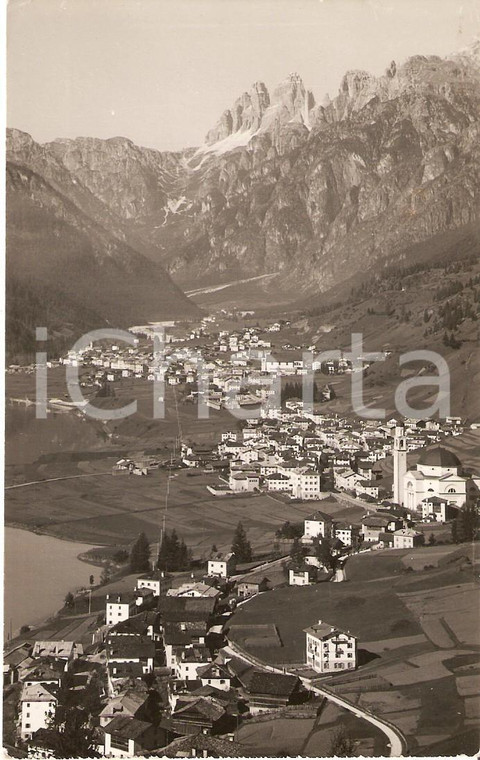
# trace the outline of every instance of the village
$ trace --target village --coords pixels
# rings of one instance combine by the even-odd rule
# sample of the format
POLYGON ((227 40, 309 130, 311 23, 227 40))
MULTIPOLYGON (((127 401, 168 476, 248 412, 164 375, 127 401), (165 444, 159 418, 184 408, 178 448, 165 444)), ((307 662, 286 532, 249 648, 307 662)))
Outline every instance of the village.
MULTIPOLYGON (((239 741, 241 727, 262 719, 261 715, 318 720, 330 694, 329 682, 333 676, 363 668, 355 629, 344 629, 312 608, 308 626, 296 630, 296 639, 303 636, 303 658, 292 665, 272 666, 258 658, 258 651, 279 637, 272 625, 252 625, 247 635, 236 618, 254 599, 275 594, 275 588, 313 587, 346 581, 344 566, 351 557, 436 544, 437 529, 466 529, 462 515, 475 512, 480 490, 480 477, 468 471, 443 442, 464 432, 462 421, 454 417, 443 422, 393 419, 383 423, 357 422, 304 409, 300 399, 288 398, 279 409, 269 409, 263 417, 245 420, 236 429, 224 432, 215 447, 183 442, 176 458, 169 459, 170 478, 207 472, 217 474, 219 480, 204 486, 216 498, 231 498, 232 508, 239 497, 259 498, 261 494, 293 504, 311 504, 312 510, 303 520, 284 523, 275 531, 275 552, 255 563, 241 521, 231 552, 212 550, 206 563, 191 572, 175 573, 148 556, 145 569, 115 591, 115 585, 95 590, 96 612, 78 639, 23 640, 7 650, 4 662, 4 684, 8 695, 14 690, 18 698, 15 738, 17 756, 55 757, 54 725, 69 733, 68 708, 75 706, 81 718, 77 733, 88 738, 97 753, 106 757, 153 756, 248 756, 251 750, 239 741), (408 466, 407 455, 421 450, 416 466, 408 466), (340 503, 351 519, 334 519, 340 503), (393 472, 385 465, 393 459, 393 472)), ((123 458, 114 465, 113 474, 145 477, 161 463, 123 458)), ((359 719, 380 722, 380 734, 392 735, 391 752, 405 749, 405 736, 387 721, 360 709, 359 719)), ((377 735, 356 743, 356 750, 367 755, 385 750, 377 735)), ((357 709, 341 696, 342 710, 357 709)))
MULTIPOLYGON (((160 365, 154 363, 148 327, 133 328, 135 346, 92 344, 80 352, 68 351, 57 366, 78 367, 81 386, 89 397, 115 397, 115 387, 130 380, 164 381, 173 390, 176 408, 203 403, 217 413, 221 408, 236 412, 212 444, 179 433, 168 457, 136 452, 116 460, 110 472, 117 480, 154 479, 156 471, 167 471, 165 503, 156 557, 148 547, 141 572, 134 573, 132 546, 128 568, 70 599, 62 615, 85 610, 68 625, 38 639, 26 634, 8 644, 4 662, 4 695, 13 717, 10 746, 21 757, 58 757, 59 742, 75 738, 100 756, 247 756, 255 754, 245 737, 268 720, 318 728, 317 744, 309 745, 308 755, 338 753, 341 740, 359 755, 403 754, 408 743, 404 732, 376 711, 361 708, 339 693, 341 679, 369 667, 357 625, 343 626, 323 612, 323 604, 303 605, 301 594, 353 582, 357 559, 403 555, 470 540, 477 536, 480 476, 465 466, 447 445, 470 429, 461 418, 363 420, 327 410, 335 391, 326 378, 353 372, 346 359, 315 364, 314 404, 302 401, 302 379, 308 370, 298 346, 287 343, 275 347, 270 339, 285 326, 275 322, 257 329, 218 330, 213 316, 204 318, 199 326, 167 324, 164 356, 160 365), (230 550, 213 546, 206 559, 191 556, 187 546, 181 569, 165 559, 168 491, 190 485, 240 516, 230 550), (240 517, 245 498, 253 505, 269 499, 273 513, 280 505, 290 519, 277 522, 261 555, 254 555, 240 517), (288 604, 302 613, 287 642, 281 625, 248 613, 258 599, 274 600, 279 591, 288 594, 288 604), (335 720, 322 727, 326 705, 337 704, 335 720), (348 736, 344 736, 345 715, 357 721, 348 736), (271 376, 281 379, 280 394, 272 389, 271 376), (72 708, 77 713, 77 725, 69 723, 72 708)), ((83 414, 71 401, 59 398, 48 401, 54 413, 83 414)), ((36 369, 10 367, 12 373, 36 369)), ((282 752, 282 738, 274 746, 282 752)))
MULTIPOLYGON (((333 392, 327 380, 328 376, 352 373, 352 363, 342 356, 336 359, 315 359, 313 353, 316 347, 290 343, 288 339, 290 323, 287 319, 272 323, 264 318, 262 326, 243 312, 239 314, 222 311, 203 317, 200 323, 166 322, 150 326, 133 326, 128 333, 128 343, 116 343, 109 340, 91 342, 79 349, 71 348, 59 360, 49 360, 46 365, 48 370, 60 366, 79 369, 79 384, 86 396, 118 381, 131 379, 164 382, 170 386, 182 386, 185 401, 204 404, 211 409, 253 409, 275 395, 272 379, 282 376, 299 376, 300 380, 309 372, 317 373, 323 386, 316 389, 317 401, 332 400, 333 392), (305 350, 312 352, 311 360, 304 355, 305 350)), ((35 373, 37 364, 27 366, 11 365, 6 369, 8 374, 35 373)), ((68 408, 72 402, 67 398, 50 398, 49 403, 52 409, 68 408)))

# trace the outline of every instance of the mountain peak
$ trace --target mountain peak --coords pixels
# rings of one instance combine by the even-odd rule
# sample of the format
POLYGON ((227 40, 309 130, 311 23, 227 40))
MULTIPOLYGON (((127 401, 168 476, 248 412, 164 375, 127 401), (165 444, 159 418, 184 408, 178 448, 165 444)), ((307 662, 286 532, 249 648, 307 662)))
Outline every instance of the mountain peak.
POLYGON ((259 129, 263 115, 270 104, 270 97, 265 83, 258 81, 253 84, 248 92, 245 92, 238 98, 230 109, 225 110, 217 123, 207 134, 206 139, 206 144, 211 145, 222 140, 237 132, 245 132, 250 131, 255 132, 259 129))
MULTIPOLYGON (((235 102, 233 106, 224 112, 215 126, 207 133, 206 143, 209 147, 220 142, 227 144, 226 140, 236 134, 243 135, 247 141, 255 134, 269 132, 284 124, 291 123, 301 124, 309 127, 309 114, 315 103, 312 92, 306 90, 301 76, 296 72, 292 72, 281 82, 276 87, 271 98, 264 83, 260 81, 255 82, 248 92, 244 92, 235 102)), ((238 141, 234 144, 245 144, 245 140, 238 141)))

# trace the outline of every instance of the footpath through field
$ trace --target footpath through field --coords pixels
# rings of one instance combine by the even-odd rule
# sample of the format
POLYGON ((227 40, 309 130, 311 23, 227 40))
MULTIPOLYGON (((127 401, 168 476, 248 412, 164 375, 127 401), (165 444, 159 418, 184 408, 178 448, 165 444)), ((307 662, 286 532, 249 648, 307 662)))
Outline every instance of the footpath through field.
POLYGON ((40 484, 51 482, 61 481, 79 478, 94 477, 102 475, 109 475, 113 474, 111 468, 109 471, 80 474, 74 475, 40 479, 35 481, 31 481, 23 483, 5 486, 5 490, 20 488, 40 484))

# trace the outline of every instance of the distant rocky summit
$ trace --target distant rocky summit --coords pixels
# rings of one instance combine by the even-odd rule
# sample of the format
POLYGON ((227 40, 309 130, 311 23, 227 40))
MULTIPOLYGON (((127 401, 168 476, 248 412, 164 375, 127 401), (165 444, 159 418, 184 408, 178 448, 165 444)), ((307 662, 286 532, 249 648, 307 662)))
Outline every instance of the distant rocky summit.
MULTIPOLYGON (((336 97, 317 103, 298 74, 291 74, 270 94, 263 82, 257 82, 226 109, 201 146, 174 153, 141 148, 124 138, 59 140, 40 146, 27 135, 12 129, 8 141, 10 209, 16 210, 12 197, 32 206, 31 213, 40 214, 40 205, 58 220, 94 237, 97 263, 102 257, 96 245, 101 237, 106 260, 127 263, 126 246, 162 270, 162 288, 188 311, 186 303, 169 278, 185 289, 277 272, 277 277, 264 280, 264 288, 275 288, 291 297, 321 292, 371 268, 408 259, 414 246, 441 233, 458 230, 478 222, 480 181, 480 42, 469 48, 445 58, 416 55, 401 65, 391 62, 380 78, 363 71, 347 71, 336 97), (83 221, 68 215, 73 203, 83 221)), ((10 263, 15 267, 18 213, 9 214, 10 263)), ((46 254, 40 241, 34 256, 42 259, 46 254)), ((128 265, 131 282, 139 267, 128 265)))

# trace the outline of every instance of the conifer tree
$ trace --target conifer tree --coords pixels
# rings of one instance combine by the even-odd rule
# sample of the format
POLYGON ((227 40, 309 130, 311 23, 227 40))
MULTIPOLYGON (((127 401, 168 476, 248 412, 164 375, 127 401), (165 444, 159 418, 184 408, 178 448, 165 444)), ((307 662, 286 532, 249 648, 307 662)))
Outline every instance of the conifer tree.
POLYGON ((304 554, 300 543, 299 538, 295 537, 290 551, 290 557, 292 564, 295 568, 299 568, 302 566, 304 559, 304 554))
POLYGON ((476 507, 472 505, 462 508, 451 525, 452 540, 456 543, 468 542, 474 540, 477 536, 479 525, 479 516, 476 507))
POLYGON ((165 532, 161 542, 157 564, 158 568, 166 571, 175 572, 181 571, 189 569, 191 561, 191 554, 182 538, 181 542, 174 528, 171 533, 165 532))
POLYGON ((332 548, 331 540, 327 538, 323 538, 319 544, 316 551, 316 555, 319 560, 326 569, 334 572, 338 564, 338 559, 334 554, 332 548))
POLYGON ((250 562, 252 559, 252 548, 250 543, 247 538, 246 534, 241 521, 239 521, 233 539, 231 550, 235 555, 238 562, 250 562))
POLYGON ((130 571, 133 573, 137 572, 144 573, 150 571, 150 546, 147 538, 144 532, 141 532, 131 549, 130 556, 130 571))

